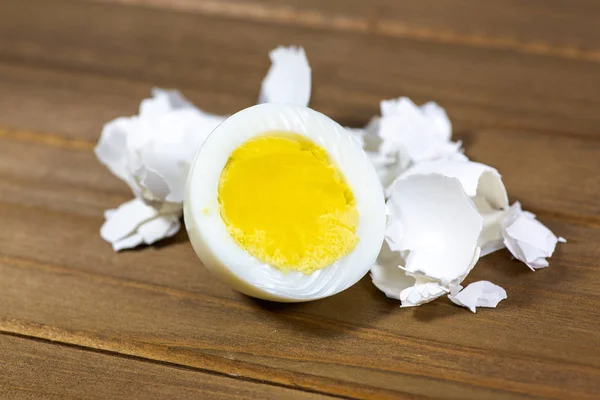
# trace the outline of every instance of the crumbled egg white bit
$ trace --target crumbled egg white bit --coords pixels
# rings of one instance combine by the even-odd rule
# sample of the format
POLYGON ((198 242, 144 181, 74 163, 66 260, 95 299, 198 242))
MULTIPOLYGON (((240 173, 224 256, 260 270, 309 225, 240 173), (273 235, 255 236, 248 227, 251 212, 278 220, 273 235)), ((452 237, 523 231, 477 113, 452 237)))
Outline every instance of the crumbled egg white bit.
MULTIPOLYGON (((460 142, 452 141, 452 125, 444 109, 432 101, 419 107, 406 97, 381 101, 380 112, 364 128, 346 128, 353 141, 363 148, 375 170, 388 199, 388 218, 385 243, 371 271, 374 284, 389 297, 399 299, 403 307, 416 306, 447 294, 452 301, 474 311, 476 307, 493 307, 507 295, 503 289, 487 281, 477 282, 464 289, 460 285, 480 257, 505 247, 532 270, 547 267, 558 242, 565 243, 566 239, 556 236, 530 213, 522 210, 518 202, 509 207, 508 197, 500 175, 494 168, 467 160, 460 142), (427 238, 424 232, 431 226, 445 226, 443 233, 427 238), (467 233, 456 220, 461 218, 471 221, 467 233), (435 193, 439 201, 428 201, 423 197, 426 192, 435 193), (417 194, 415 199, 407 200, 404 191, 417 194), (424 249, 438 249, 423 259, 424 249)), ((197 108, 178 92, 155 89, 151 98, 142 101, 138 115, 118 118, 106 124, 95 151, 98 158, 115 175, 128 184, 135 198, 113 210, 107 210, 101 235, 117 251, 155 242, 173 235, 179 230, 189 170, 195 155, 208 136, 226 117, 207 113, 197 108)), ((261 85, 259 103, 308 105, 311 92, 311 70, 303 48, 293 47, 277 47, 270 54, 271 66, 261 85)), ((311 274, 316 279, 323 271, 311 274)), ((203 213, 210 214, 205 207, 203 213)))

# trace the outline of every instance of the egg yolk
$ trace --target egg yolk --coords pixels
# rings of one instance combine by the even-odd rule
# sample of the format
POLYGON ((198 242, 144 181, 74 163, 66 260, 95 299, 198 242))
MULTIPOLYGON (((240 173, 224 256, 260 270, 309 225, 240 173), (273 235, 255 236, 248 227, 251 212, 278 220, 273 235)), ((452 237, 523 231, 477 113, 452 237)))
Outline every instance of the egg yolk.
POLYGON ((270 132, 262 136, 248 141, 233 152, 221 174, 218 192, 221 216, 230 234, 238 244, 256 258, 284 271, 298 271, 308 274, 325 267, 350 253, 358 242, 356 231, 359 217, 354 196, 337 167, 332 163, 324 149, 299 135, 282 132, 270 132))

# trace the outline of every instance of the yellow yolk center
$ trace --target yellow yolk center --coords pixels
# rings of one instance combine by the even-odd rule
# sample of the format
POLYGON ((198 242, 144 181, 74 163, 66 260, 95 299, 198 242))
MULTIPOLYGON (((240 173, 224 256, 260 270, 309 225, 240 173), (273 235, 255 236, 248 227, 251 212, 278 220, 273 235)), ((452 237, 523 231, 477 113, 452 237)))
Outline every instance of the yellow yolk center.
POLYGON ((233 152, 221 174, 218 191, 222 217, 230 234, 238 244, 256 258, 284 271, 300 271, 307 274, 327 266, 351 252, 358 241, 356 234, 358 218, 354 196, 340 172, 328 157, 324 149, 298 135, 282 132, 270 132, 265 136, 255 138, 245 143, 233 152))

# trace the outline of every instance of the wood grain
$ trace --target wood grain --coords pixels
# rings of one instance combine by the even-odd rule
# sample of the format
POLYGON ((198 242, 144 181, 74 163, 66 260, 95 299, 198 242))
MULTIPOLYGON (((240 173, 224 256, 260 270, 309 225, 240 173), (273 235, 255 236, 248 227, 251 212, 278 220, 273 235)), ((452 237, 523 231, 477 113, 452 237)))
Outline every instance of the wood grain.
POLYGON ((522 2, 458 0, 393 1, 201 0, 107 0, 94 3, 79 1, 6 0, 0 3, 0 320, 0 358, 0 394, 5 398, 295 398, 331 396, 354 398, 515 398, 592 399, 600 397, 600 274, 598 270, 600 231, 600 176, 600 138, 597 10, 595 1, 522 2), (227 288, 201 267, 183 232, 163 244, 115 255, 98 235, 103 211, 130 198, 130 191, 95 160, 92 150, 103 123, 117 116, 133 114, 152 86, 177 87, 203 109, 227 115, 253 103, 268 65, 267 51, 281 43, 305 45, 314 73, 313 106, 345 124, 359 126, 376 113, 379 100, 407 94, 419 101, 436 100, 448 109, 458 138, 464 141, 469 157, 499 168, 513 200, 517 199, 570 242, 559 247, 548 269, 532 273, 503 251, 482 259, 468 280, 488 279, 505 287, 510 297, 497 308, 472 314, 443 300, 412 310, 402 310, 374 288, 368 277, 346 292, 318 302, 296 305, 281 305, 252 300, 227 288))
MULTIPOLYGON (((33 7, 12 6, 18 2, 10 0, 0 3, 0 61, 19 68, 35 66, 63 72, 47 78, 47 72, 37 79, 52 80, 54 90, 46 91, 45 98, 51 102, 67 102, 77 108, 89 106, 90 99, 72 101, 69 95, 72 88, 82 84, 101 101, 127 95, 120 92, 121 86, 144 82, 144 89, 131 95, 130 112, 134 112, 135 102, 154 85, 182 88, 198 106, 215 112, 230 113, 256 102, 260 82, 268 66, 267 51, 280 44, 299 43, 305 46, 314 71, 314 93, 312 105, 342 122, 353 124, 363 123, 376 113, 380 99, 408 95, 419 101, 436 100, 447 106, 458 128, 521 128, 597 134, 600 118, 595 111, 600 105, 598 64, 575 59, 549 58, 521 54, 509 51, 388 37, 378 38, 359 32, 342 32, 264 23, 208 15, 123 6, 107 3, 82 3, 62 0, 50 2, 27 0, 33 7), (75 78, 90 75, 94 77, 83 84, 75 78), (49 14, 60 16, 56 18, 45 18, 49 14), (23 26, 33 27, 24 31, 23 26)), ((20 102, 6 100, 9 119, 0 121, 3 126, 25 127, 17 113, 8 112, 15 107, 34 106, 35 98, 22 92, 20 102)), ((29 82, 28 92, 42 90, 36 82, 29 82)), ((56 104, 47 111, 57 110, 56 104)))
POLYGON ((175 10, 275 24, 291 24, 303 27, 366 33, 377 35, 486 48, 508 49, 526 54, 579 59, 600 63, 600 52, 596 46, 599 34, 595 27, 595 16, 600 10, 596 4, 588 0, 566 3, 558 1, 545 1, 543 8, 536 4, 493 1, 484 3, 474 0, 449 1, 445 0, 427 0, 417 3, 406 1, 390 2, 386 0, 363 1, 355 0, 324 2, 317 0, 292 1, 288 0, 176 0, 172 1, 156 0, 97 0, 105 2, 175 10), (562 26, 560 31, 555 26, 562 26), (535 19, 535 25, 530 24, 535 19))
POLYGON ((100 352, 91 352, 72 346, 57 345, 47 341, 33 341, 17 336, 0 335, 0 363, 2 370, 0 377, 0 394, 1 398, 36 399, 105 399, 109 398, 130 399, 188 399, 192 398, 213 399, 251 398, 270 399, 279 399, 292 397, 302 399, 323 399, 329 397, 267 385, 237 380, 212 374, 142 360, 130 357, 116 356, 100 352))

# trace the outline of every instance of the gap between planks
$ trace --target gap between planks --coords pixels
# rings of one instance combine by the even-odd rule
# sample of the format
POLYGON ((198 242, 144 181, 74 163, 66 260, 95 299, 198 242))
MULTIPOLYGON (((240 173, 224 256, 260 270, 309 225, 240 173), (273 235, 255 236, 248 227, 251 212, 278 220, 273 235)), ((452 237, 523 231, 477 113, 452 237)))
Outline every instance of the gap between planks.
POLYGON ((244 361, 225 359, 221 357, 204 354, 201 358, 196 354, 184 350, 174 350, 144 342, 130 341, 125 343, 117 338, 100 338, 88 332, 74 331, 69 331, 55 327, 28 321, 22 321, 0 317, 0 334, 7 334, 51 343, 55 343, 91 351, 193 370, 252 382, 265 384, 346 399, 352 399, 375 395, 380 399, 390 399, 397 398, 401 393, 386 389, 374 388, 328 378, 301 373, 292 372, 244 361), (315 380, 319 383, 318 387, 330 389, 326 390, 313 389, 315 385, 315 380))
POLYGON ((328 14, 316 9, 302 9, 286 6, 263 5, 256 3, 222 2, 218 0, 175 0, 167 2, 163 0, 86 0, 89 2, 118 4, 158 9, 164 9, 196 13, 204 15, 283 25, 294 25, 299 27, 366 34, 419 41, 457 45, 476 48, 504 50, 530 55, 551 57, 597 63, 600 63, 600 50, 585 50, 575 47, 559 46, 539 41, 520 41, 514 38, 473 34, 464 34, 449 30, 436 30, 424 27, 413 26, 401 20, 363 18, 340 14, 328 14))
POLYGON ((217 371, 181 364, 139 356, 122 353, 114 351, 91 347, 63 341, 50 339, 38 336, 33 336, 17 332, 4 330, 0 326, 0 335, 9 336, 37 342, 49 345, 61 346, 108 356, 160 365, 168 367, 196 372, 237 380, 254 383, 295 390, 303 392, 328 396, 333 398, 348 399, 356 399, 355 397, 343 396, 338 395, 302 387, 282 384, 276 382, 254 379, 248 377, 228 374, 217 371))

